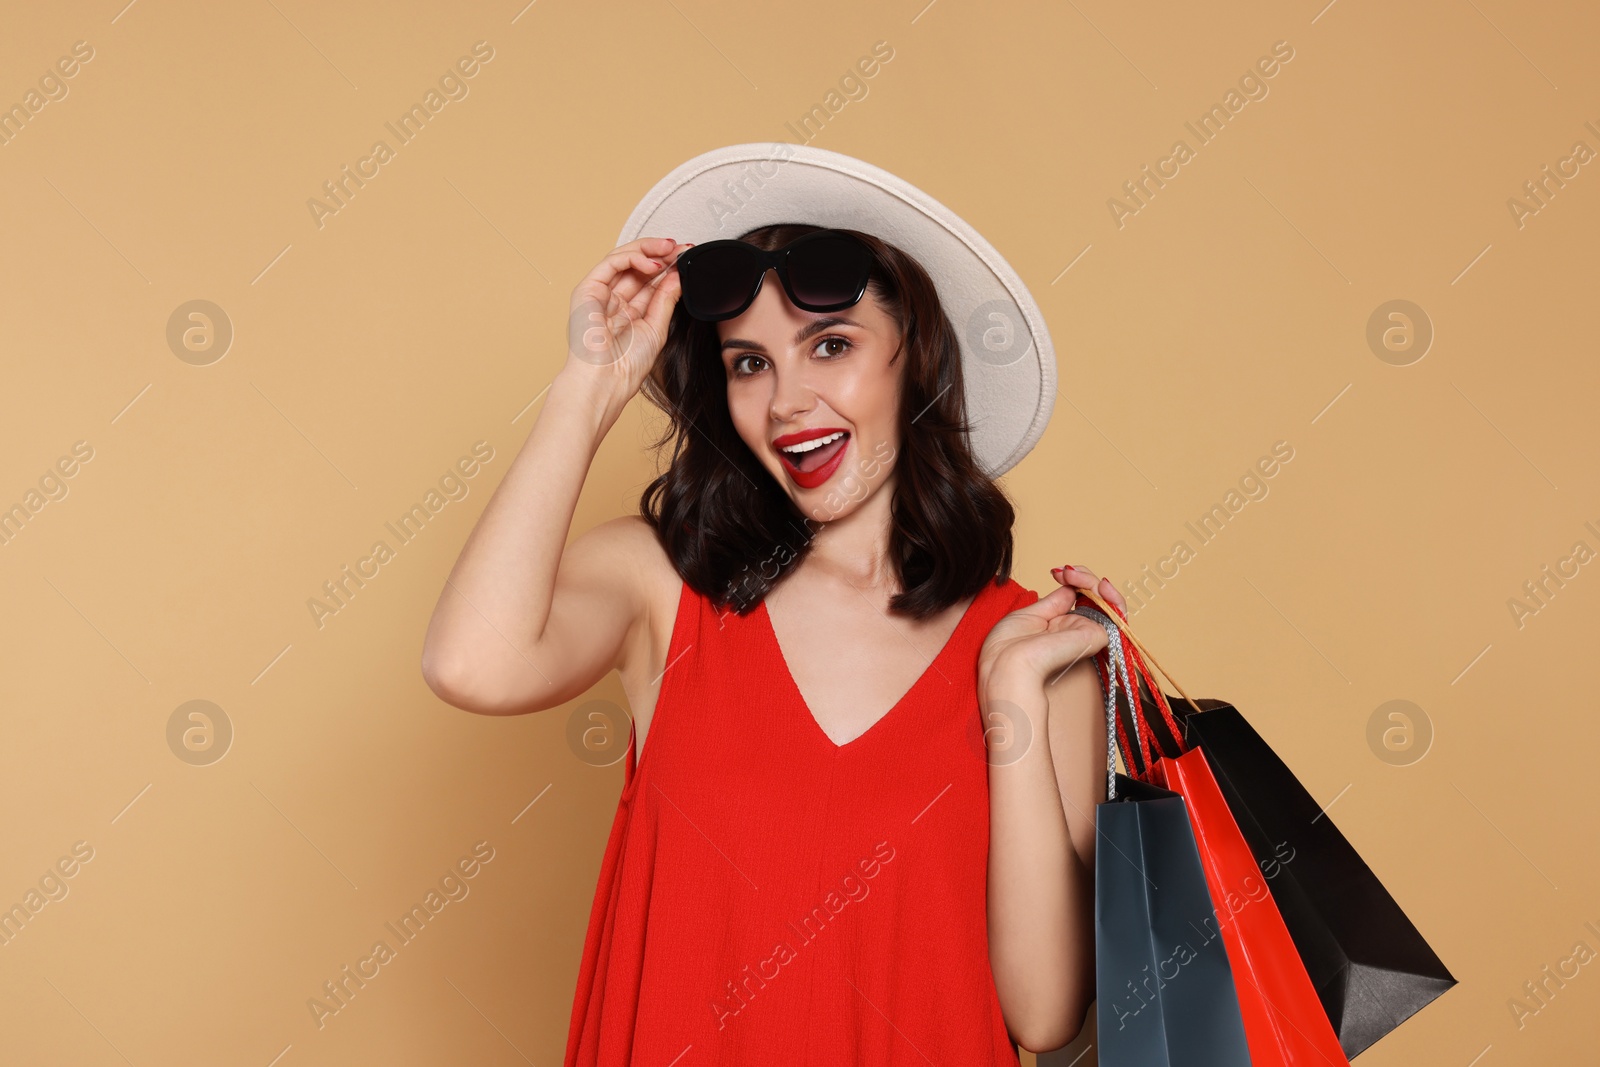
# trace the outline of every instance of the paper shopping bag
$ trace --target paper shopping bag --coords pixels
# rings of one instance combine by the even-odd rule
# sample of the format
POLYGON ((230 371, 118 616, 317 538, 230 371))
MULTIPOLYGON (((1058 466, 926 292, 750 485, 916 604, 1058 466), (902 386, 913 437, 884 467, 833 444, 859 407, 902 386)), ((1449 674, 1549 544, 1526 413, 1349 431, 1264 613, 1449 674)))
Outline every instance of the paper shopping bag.
POLYGON ((1187 739, 1201 749, 1225 800, 1259 865, 1270 871, 1269 888, 1347 1057, 1353 1058, 1457 983, 1455 979, 1375 874, 1285 764, 1231 704, 1201 700, 1202 709, 1182 720, 1187 739))
MULTIPOLYGON (((1348 1061, 1249 846, 1232 815, 1201 750, 1186 746, 1182 731, 1124 620, 1120 628, 1109 625, 1108 660, 1121 661, 1125 673, 1119 678, 1102 669, 1102 684, 1126 691, 1133 721, 1134 744, 1124 744, 1125 758, 1136 752, 1140 760, 1132 775, 1182 796, 1231 970, 1253 1067, 1348 1067, 1348 1061), (1147 686, 1154 699, 1158 714, 1146 716, 1140 687, 1147 686), (1165 729, 1167 748, 1150 724, 1157 722, 1165 729)), ((1104 625, 1111 621, 1098 611, 1104 625)))
POLYGON ((1156 759, 1152 777, 1184 798, 1232 968, 1254 1067, 1346 1067, 1348 1061, 1253 854, 1225 802, 1201 750, 1193 748, 1177 758, 1156 759))
POLYGON ((1096 806, 1095 888, 1096 1016, 1100 1067, 1249 1067, 1251 1060, 1234 982, 1184 802, 1178 794, 1117 775, 1117 799, 1096 806))
MULTIPOLYGON (((1251 1059, 1235 985, 1184 799, 1172 792, 1115 772, 1119 740, 1128 766, 1141 774, 1151 759, 1148 735, 1140 732, 1137 705, 1114 619, 1090 607, 1074 609, 1104 626, 1111 640, 1096 660, 1106 698, 1106 745, 1107 801, 1096 806, 1095 891, 1096 1033, 1101 1067, 1249 1067, 1251 1059)), ((1039 1062, 1056 1064, 1048 1053, 1039 1062)))

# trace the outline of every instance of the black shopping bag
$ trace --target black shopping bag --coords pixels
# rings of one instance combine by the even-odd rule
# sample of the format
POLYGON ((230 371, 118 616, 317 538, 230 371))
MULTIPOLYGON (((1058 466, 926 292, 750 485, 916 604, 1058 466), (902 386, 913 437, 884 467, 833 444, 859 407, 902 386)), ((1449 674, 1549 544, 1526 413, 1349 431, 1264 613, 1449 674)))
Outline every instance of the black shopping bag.
MULTIPOLYGON (((1227 803, 1262 870, 1268 887, 1348 1058, 1357 1056, 1457 982, 1378 878, 1280 758, 1230 703, 1201 699, 1183 719, 1185 738, 1202 750, 1227 803)), ((1155 705, 1146 687, 1141 693, 1141 704, 1155 705)))
POLYGON ((1249 1067, 1250 1057, 1232 974, 1183 798, 1178 794, 1119 774, 1115 776, 1116 798, 1096 807, 1095 910, 1098 1063, 1105 1067, 1249 1067))

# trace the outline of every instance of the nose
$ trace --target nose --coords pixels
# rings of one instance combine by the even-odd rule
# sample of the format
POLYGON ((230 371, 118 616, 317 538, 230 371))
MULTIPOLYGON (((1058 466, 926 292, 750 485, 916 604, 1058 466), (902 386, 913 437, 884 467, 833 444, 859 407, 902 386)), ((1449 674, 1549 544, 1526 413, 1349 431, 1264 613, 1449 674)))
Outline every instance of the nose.
POLYGON ((775 423, 790 423, 815 405, 815 395, 806 378, 803 361, 798 365, 784 365, 784 361, 774 361, 772 369, 773 388, 769 408, 770 416, 775 423))

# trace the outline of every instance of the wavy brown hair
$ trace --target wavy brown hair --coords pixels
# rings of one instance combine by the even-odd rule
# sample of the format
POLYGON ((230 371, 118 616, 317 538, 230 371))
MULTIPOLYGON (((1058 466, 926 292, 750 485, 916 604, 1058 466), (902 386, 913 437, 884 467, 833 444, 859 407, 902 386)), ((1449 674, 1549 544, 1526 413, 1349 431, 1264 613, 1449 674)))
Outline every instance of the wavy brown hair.
MULTIPOLYGON (((986 582, 1004 583, 1012 568, 1014 507, 977 462, 969 445, 960 353, 956 334, 923 267, 899 249, 865 232, 846 230, 864 241, 875 256, 866 294, 899 324, 901 343, 891 362, 906 356, 889 550, 903 589, 890 600, 890 610, 922 620, 978 592, 986 582)), ((671 464, 641 493, 640 510, 685 582, 722 610, 730 605, 743 616, 808 553, 815 528, 753 455, 735 430, 727 404, 727 383, 716 324, 692 319, 681 301, 674 310, 660 357, 642 387, 646 396, 669 415, 669 425, 653 449, 671 448, 671 464)), ((822 226, 778 223, 749 231, 738 239, 772 251, 822 226)))

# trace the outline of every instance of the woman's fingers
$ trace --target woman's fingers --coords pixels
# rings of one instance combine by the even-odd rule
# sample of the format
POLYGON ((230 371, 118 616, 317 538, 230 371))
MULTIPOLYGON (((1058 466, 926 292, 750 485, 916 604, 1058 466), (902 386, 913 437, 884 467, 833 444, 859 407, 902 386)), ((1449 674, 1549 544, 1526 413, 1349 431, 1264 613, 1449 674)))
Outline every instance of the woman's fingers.
POLYGON ((1128 612, 1125 599, 1121 593, 1109 579, 1102 579, 1103 589, 1100 593, 1108 602, 1114 606, 1126 622, 1128 612))
MULTIPOLYGON (((656 294, 663 286, 669 277, 677 279, 676 263, 679 256, 691 246, 685 245, 658 259, 664 264, 660 269, 654 269, 651 276, 637 287, 637 291, 629 297, 625 297, 637 316, 641 318, 648 317, 649 309, 656 303, 656 294)), ((680 278, 677 284, 681 284, 680 278)))
POLYGON ((607 253, 585 277, 586 281, 597 281, 610 287, 622 272, 639 267, 641 262, 662 255, 671 250, 674 243, 668 238, 646 238, 625 244, 607 253))
POLYGON ((1033 660, 1047 684, 1055 680, 1061 673, 1083 660, 1091 658, 1108 645, 1108 633, 1102 626, 1090 619, 1068 613, 1051 620, 1045 633, 1026 639, 1043 644, 1035 650, 1033 660))
POLYGON ((672 238, 641 238, 618 247, 606 255, 584 278, 584 282, 595 281, 615 292, 625 300, 629 299, 652 277, 663 272, 665 267, 656 267, 652 262, 674 251, 676 243, 672 238))
POLYGON ((628 257, 628 269, 617 275, 612 290, 621 300, 642 309, 649 299, 648 290, 671 269, 671 254, 664 256, 650 256, 635 251, 628 257))
POLYGON ((1076 591, 1065 585, 1036 600, 1033 604, 1016 609, 1017 613, 1024 613, 1034 615, 1048 622, 1070 611, 1076 600, 1076 591))
POLYGON ((1126 601, 1109 578, 1100 578, 1087 568, 1068 565, 1052 570, 1053 577, 1065 587, 1092 590, 1115 608, 1118 614, 1126 621, 1127 611, 1126 601))
POLYGON ((625 350, 633 342, 625 340, 636 326, 645 322, 651 335, 650 343, 658 349, 676 300, 672 290, 661 300, 663 278, 677 273, 673 268, 680 253, 688 247, 668 238, 642 238, 613 249, 578 284, 572 295, 569 320, 569 349, 589 362, 614 360, 619 343, 625 350))
POLYGON ((653 293, 641 317, 646 326, 652 331, 655 338, 662 339, 666 337, 669 322, 681 291, 681 279, 675 270, 651 288, 653 293))

